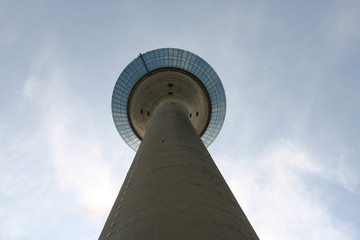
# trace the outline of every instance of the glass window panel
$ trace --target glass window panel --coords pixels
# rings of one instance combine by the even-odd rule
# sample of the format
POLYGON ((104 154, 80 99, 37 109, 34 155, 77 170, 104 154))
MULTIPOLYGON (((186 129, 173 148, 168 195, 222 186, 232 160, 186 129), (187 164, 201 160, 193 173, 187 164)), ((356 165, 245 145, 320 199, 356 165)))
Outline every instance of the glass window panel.
POLYGON ((180 66, 181 66, 182 69, 186 69, 188 67, 186 66, 187 62, 186 61, 182 61, 180 66))
POLYGON ((155 65, 154 69, 161 67, 160 66, 160 61, 158 58, 158 60, 154 62, 154 67, 155 65))
POLYGON ((194 73, 197 67, 196 68, 196 64, 195 66, 192 62, 190 71, 193 73, 194 73))
MULTIPOLYGON (((146 64, 149 59, 149 53, 144 53, 146 54, 142 54, 142 56, 145 61, 146 64)), ((140 55, 139 58, 141 58, 140 55)))
POLYGON ((148 66, 148 67, 150 70, 154 70, 156 66, 155 63, 156 62, 151 62, 148 66))
POLYGON ((187 70, 189 69, 189 63, 187 61, 184 66, 184 69, 187 70))
POLYGON ((188 54, 185 50, 184 52, 183 50, 182 57, 186 59, 188 54))
POLYGON ((154 51, 151 51, 150 53, 150 57, 148 58, 153 59, 155 58, 155 56, 154 51))

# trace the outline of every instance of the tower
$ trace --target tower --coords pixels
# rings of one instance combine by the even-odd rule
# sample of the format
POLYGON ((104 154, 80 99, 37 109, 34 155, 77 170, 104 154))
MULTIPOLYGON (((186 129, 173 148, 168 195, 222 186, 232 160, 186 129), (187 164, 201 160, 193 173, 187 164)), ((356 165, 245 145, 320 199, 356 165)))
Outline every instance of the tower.
POLYGON ((165 48, 150 51, 139 55, 124 69, 117 81, 112 95, 112 113, 116 127, 124 141, 137 152, 99 238, 101 240, 109 239, 120 240, 224 240, 259 239, 205 147, 211 144, 218 134, 224 122, 226 106, 225 93, 219 77, 210 65, 197 55, 181 49, 165 48))

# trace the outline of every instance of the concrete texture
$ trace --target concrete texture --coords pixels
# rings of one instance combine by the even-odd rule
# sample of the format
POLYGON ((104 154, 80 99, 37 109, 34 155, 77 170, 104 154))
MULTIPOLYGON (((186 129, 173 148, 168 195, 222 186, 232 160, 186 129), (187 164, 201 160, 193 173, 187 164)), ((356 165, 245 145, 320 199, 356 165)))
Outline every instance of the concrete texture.
POLYGON ((186 108, 180 102, 173 100, 166 100, 157 106, 151 118, 149 127, 146 133, 104 227, 99 239, 130 240, 224 240, 258 239, 257 236, 226 183, 196 131, 192 125, 186 108))

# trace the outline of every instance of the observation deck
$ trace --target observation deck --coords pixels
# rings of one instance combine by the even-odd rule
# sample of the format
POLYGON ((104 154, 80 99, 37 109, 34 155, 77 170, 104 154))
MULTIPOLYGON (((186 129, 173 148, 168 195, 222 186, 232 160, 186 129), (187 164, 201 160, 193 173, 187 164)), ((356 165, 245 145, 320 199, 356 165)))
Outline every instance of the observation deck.
POLYGON ((127 66, 120 75, 115 85, 112 97, 112 114, 117 129, 123 139, 132 149, 137 150, 147 130, 152 114, 157 106, 164 100, 173 99, 181 103, 186 107, 189 119, 206 147, 212 143, 220 131, 224 121, 226 109, 226 102, 225 93, 220 79, 212 67, 204 60, 198 56, 188 51, 174 48, 163 48, 154 50, 141 54, 130 63, 127 66))

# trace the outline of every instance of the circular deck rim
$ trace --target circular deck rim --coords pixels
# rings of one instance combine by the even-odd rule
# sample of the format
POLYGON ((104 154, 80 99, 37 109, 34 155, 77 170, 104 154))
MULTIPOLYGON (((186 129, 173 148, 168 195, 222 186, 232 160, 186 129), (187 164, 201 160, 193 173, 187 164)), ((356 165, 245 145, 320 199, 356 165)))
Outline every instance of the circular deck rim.
POLYGON ((215 71, 205 60, 191 52, 182 49, 172 48, 161 48, 152 50, 140 55, 127 65, 118 78, 113 91, 112 100, 112 114, 115 125, 120 135, 123 139, 132 149, 136 151, 140 145, 141 141, 137 136, 130 124, 127 110, 129 97, 133 88, 139 80, 159 69, 164 68, 176 68, 194 75, 200 80, 205 87, 210 97, 211 111, 210 116, 210 120, 206 129, 201 136, 201 139, 207 148, 215 139, 219 133, 224 122, 226 110, 226 99, 224 89, 220 79, 215 71))

